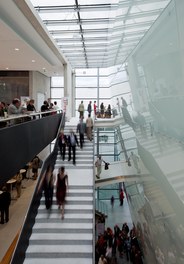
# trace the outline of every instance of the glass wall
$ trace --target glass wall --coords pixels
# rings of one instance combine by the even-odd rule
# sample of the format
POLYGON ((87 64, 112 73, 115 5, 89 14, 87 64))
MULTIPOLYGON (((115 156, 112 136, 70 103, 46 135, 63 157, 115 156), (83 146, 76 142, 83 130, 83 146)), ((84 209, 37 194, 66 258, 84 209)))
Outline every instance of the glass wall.
MULTIPOLYGON (((76 115, 78 115, 77 111, 79 103, 83 100, 85 107, 85 111, 90 100, 93 102, 98 100, 98 85, 99 87, 99 104, 103 103, 106 108, 110 104, 112 108, 117 108, 117 99, 118 97, 121 105, 121 97, 125 98, 131 109, 132 99, 131 94, 128 77, 126 69, 124 65, 119 66, 115 66, 110 68, 100 68, 98 73, 98 69, 75 69, 76 83, 76 115)), ((87 111, 84 116, 87 117, 87 111)))
POLYGON ((57 101, 57 105, 60 107, 58 108, 62 108, 62 99, 64 96, 64 78, 63 76, 60 76, 56 77, 52 77, 51 80, 51 96, 52 102, 57 101))
POLYGON ((129 61, 130 63, 129 71, 132 81, 131 85, 134 96, 134 100, 139 103, 136 110, 143 111, 149 111, 152 116, 155 130, 164 132, 180 139, 184 139, 184 116, 180 114, 184 112, 184 66, 183 68, 184 60, 184 56, 183 19, 177 16, 179 9, 183 10, 184 6, 183 1, 175 1, 172 1, 168 7, 154 25, 137 49, 129 61), (133 67, 130 66, 132 62, 133 67))

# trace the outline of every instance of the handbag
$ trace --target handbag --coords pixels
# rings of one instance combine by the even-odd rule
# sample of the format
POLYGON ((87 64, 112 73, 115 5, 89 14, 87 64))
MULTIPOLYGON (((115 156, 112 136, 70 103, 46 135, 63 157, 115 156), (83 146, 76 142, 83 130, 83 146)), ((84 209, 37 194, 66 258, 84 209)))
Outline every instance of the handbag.
POLYGON ((109 168, 110 163, 109 165, 109 163, 105 162, 105 168, 103 169, 108 170, 109 168))

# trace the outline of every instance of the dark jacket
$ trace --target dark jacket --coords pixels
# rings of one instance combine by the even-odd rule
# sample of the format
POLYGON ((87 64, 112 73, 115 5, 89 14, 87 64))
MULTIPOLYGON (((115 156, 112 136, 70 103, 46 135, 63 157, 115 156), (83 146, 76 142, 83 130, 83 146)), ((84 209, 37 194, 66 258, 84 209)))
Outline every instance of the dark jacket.
MULTIPOLYGON (((71 133, 68 137, 68 145, 71 146, 72 146, 71 137, 71 133)), ((77 136, 73 133, 75 140, 75 144, 74 145, 76 145, 76 144, 79 145, 78 141, 77 136)))
POLYGON ((3 209, 4 209, 8 208, 11 202, 11 196, 9 192, 8 191, 4 191, 0 196, 0 210, 3 209))

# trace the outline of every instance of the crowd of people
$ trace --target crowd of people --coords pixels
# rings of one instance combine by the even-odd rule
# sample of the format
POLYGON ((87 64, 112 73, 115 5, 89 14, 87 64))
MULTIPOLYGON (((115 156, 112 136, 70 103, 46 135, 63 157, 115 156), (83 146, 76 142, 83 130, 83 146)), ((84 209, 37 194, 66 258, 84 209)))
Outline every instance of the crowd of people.
MULTIPOLYGON (((14 98, 11 103, 0 102, 0 117, 2 117, 7 118, 8 116, 15 115, 20 115, 32 113, 37 112, 37 111, 34 104, 36 100, 32 99, 26 98, 22 103, 19 98, 14 98)), ((52 111, 53 114, 55 109, 56 112, 59 108, 57 104, 57 101, 54 101, 52 104, 50 99, 46 100, 45 100, 39 111, 44 112, 52 111)), ((35 116, 31 117, 22 117, 22 118, 7 122, 6 121, 0 122, 0 127, 4 127, 8 125, 6 124, 13 124, 28 121, 32 119, 35 119, 35 116)), ((46 114, 43 114, 42 117, 43 117, 50 114, 50 113, 46 114)))
POLYGON ((62 130, 59 135, 58 139, 58 143, 60 151, 61 156, 63 161, 65 160, 66 152, 67 147, 68 149, 68 161, 70 161, 72 156, 73 160, 73 163, 75 166, 76 162, 76 148, 77 146, 83 149, 84 141, 84 139, 85 133, 87 137, 91 142, 92 138, 93 124, 93 120, 89 115, 85 123, 83 120, 83 115, 80 119, 77 125, 76 129, 76 133, 71 129, 69 134, 67 135, 66 136, 63 130, 62 130), (78 134, 79 135, 77 137, 77 132, 78 134), (78 137, 79 136, 79 139, 78 141, 78 137))
POLYGON ((104 232, 104 233, 99 235, 95 246, 95 256, 96 264, 118 264, 117 260, 118 258, 122 259, 127 259, 125 260, 134 264, 141 264, 143 263, 142 258, 142 254, 136 234, 136 230, 134 226, 130 231, 130 229, 127 223, 123 223, 121 228, 117 225, 114 226, 114 230, 112 230, 109 226, 104 232))

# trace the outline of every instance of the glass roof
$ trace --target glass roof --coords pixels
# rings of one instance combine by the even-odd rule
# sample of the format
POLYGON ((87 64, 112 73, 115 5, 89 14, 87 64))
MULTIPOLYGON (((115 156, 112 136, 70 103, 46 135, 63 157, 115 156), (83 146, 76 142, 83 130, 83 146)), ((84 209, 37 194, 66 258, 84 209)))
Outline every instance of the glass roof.
POLYGON ((142 38, 170 1, 171 0, 86 0, 30 0, 45 25, 60 49, 62 54, 67 58, 73 68, 93 68, 95 67, 104 68, 124 63, 130 54, 142 38))

